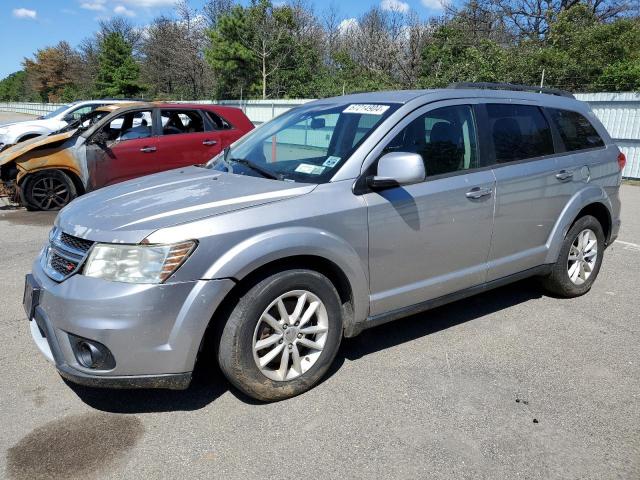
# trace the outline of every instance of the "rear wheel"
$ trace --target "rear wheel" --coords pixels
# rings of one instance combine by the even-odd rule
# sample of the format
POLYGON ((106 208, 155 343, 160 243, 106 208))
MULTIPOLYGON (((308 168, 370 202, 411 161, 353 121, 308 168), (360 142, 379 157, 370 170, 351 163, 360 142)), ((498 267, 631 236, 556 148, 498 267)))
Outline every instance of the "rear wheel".
POLYGON ((565 297, 573 297, 581 295, 589 291, 597 276, 602 262, 605 243, 605 236, 601 225, 595 217, 588 215, 578 219, 571 228, 565 238, 557 262, 553 265, 551 274, 544 279, 543 283, 546 289, 555 294, 565 297))
POLYGON ((74 183, 68 175, 59 170, 45 170, 31 175, 22 183, 21 194, 22 203, 30 210, 58 210, 66 205, 77 196, 77 192, 74 183))
POLYGON ((334 359, 342 337, 342 311, 339 295, 330 281, 319 273, 307 270, 291 270, 275 274, 259 282, 241 297, 228 319, 221 336, 218 352, 218 361, 225 376, 238 388, 251 397, 265 401, 281 400, 297 395, 313 387, 324 375, 334 359))

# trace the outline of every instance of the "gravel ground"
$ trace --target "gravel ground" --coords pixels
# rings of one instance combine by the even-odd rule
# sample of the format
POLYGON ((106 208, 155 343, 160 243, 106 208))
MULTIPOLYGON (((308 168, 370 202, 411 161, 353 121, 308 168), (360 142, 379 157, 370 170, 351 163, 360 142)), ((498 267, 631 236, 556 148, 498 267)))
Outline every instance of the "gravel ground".
POLYGON ((203 371, 189 390, 183 392, 94 390, 65 384, 32 344, 21 302, 24 275, 45 240, 54 215, 0 206, 0 283, 2 287, 0 317, 0 364, 4 370, 0 380, 0 477, 12 479, 62 478, 105 479, 142 478, 298 478, 560 479, 640 479, 640 246, 640 187, 623 186, 623 227, 619 241, 607 250, 601 273, 590 294, 567 301, 546 296, 533 281, 525 281, 368 331, 344 342, 330 375, 321 385, 300 397, 274 404, 259 404, 233 390, 214 367, 203 371))

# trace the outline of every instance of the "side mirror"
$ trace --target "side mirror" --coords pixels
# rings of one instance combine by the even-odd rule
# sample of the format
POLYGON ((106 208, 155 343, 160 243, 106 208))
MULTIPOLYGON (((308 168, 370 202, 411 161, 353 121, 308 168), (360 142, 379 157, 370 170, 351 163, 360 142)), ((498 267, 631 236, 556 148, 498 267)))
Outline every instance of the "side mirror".
POLYGON ((370 188, 375 190, 419 183, 425 180, 426 176, 426 172, 422 156, 416 153, 400 152, 392 152, 386 154, 379 159, 377 169, 377 175, 368 177, 366 182, 370 188))
POLYGON ((76 119, 73 114, 68 114, 64 116, 62 120, 68 123, 75 121, 76 119))
POLYGON ((323 118, 314 118, 311 120, 310 127, 312 129, 318 129, 325 128, 326 124, 326 120, 323 118))

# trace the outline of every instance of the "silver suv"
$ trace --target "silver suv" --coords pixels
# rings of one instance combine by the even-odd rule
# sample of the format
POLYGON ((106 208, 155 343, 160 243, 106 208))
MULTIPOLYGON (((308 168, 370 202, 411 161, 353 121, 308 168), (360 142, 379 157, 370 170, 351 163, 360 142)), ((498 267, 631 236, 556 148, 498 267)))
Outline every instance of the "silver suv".
POLYGON ((369 93, 315 101, 287 112, 250 133, 208 163, 128 181, 78 198, 59 213, 49 239, 26 279, 24 303, 35 342, 65 379, 93 386, 186 388, 209 340, 223 372, 236 387, 258 400, 279 400, 304 392, 320 380, 336 356, 342 336, 351 337, 365 329, 530 276, 539 276, 552 293, 569 298, 589 291, 600 269, 605 249, 617 236, 620 225, 619 184, 625 159, 587 105, 561 92, 453 88, 439 90, 369 93))

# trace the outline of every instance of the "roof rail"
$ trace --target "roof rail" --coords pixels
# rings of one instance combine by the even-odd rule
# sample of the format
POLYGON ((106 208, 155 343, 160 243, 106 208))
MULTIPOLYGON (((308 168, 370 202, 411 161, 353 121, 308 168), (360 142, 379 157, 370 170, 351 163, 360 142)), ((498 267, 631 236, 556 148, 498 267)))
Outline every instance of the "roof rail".
POLYGON ((570 98, 574 99, 575 97, 570 92, 558 89, 534 86, 520 85, 508 83, 478 82, 460 82, 450 84, 447 88, 460 89, 478 89, 501 90, 542 93, 570 98))

